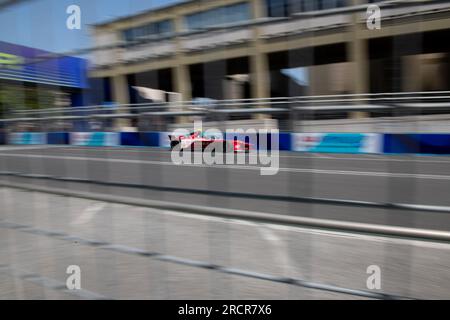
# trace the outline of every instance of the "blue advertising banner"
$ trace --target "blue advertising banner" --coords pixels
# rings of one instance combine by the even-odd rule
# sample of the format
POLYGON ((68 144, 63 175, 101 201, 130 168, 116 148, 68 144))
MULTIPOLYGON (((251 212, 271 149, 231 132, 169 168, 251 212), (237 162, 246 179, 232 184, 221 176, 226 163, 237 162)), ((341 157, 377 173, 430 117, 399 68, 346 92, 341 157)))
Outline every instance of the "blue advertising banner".
POLYGON ((161 146, 162 138, 164 134, 159 132, 120 132, 120 144, 123 146, 142 146, 157 147, 161 146))
POLYGON ((450 154, 450 134, 384 134, 383 153, 407 153, 414 154, 418 153, 425 154, 450 154))
POLYGON ((279 147, 280 151, 287 151, 291 150, 291 134, 289 133, 280 133, 279 136, 279 147))
POLYGON ((120 133, 114 132, 75 132, 70 134, 70 144, 80 146, 100 147, 107 146, 120 146, 120 133))
POLYGON ((141 136, 141 133, 139 132, 121 132, 120 135, 120 145, 125 146, 143 146, 140 136, 141 136))
POLYGON ((46 51, 22 46, 0 41, 0 79, 4 79, 63 86, 75 88, 87 88, 87 60, 79 58, 66 56, 56 56, 46 51))
POLYGON ((8 137, 8 142, 9 144, 18 145, 42 145, 47 144, 47 134, 45 133, 27 132, 17 132, 15 133, 10 133, 8 137))
POLYGON ((161 136, 165 134, 164 133, 156 132, 143 132, 141 136, 141 140, 144 146, 160 147, 161 145, 161 136))
POLYGON ((47 143, 51 145, 64 145, 69 144, 69 133, 65 132, 51 132, 47 134, 47 143))
POLYGON ((365 133, 295 133, 290 135, 292 139, 291 144, 291 148, 293 151, 334 153, 379 153, 382 149, 382 141, 381 134, 365 133))
MULTIPOLYGON (((277 137, 279 145, 279 150, 311 152, 338 153, 379 153, 394 154, 398 153, 419 154, 450 154, 450 134, 390 134, 356 133, 279 133, 277 137)), ((29 145, 58 144, 69 144, 81 146, 90 146, 94 147, 113 146, 171 147, 167 132, 76 132, 71 133, 63 132, 40 133, 34 132, 17 132, 8 134, 0 133, 0 144, 29 145)), ((264 138, 263 148, 271 149, 270 139, 264 138)), ((240 136, 244 140, 249 140, 244 136, 240 136)))

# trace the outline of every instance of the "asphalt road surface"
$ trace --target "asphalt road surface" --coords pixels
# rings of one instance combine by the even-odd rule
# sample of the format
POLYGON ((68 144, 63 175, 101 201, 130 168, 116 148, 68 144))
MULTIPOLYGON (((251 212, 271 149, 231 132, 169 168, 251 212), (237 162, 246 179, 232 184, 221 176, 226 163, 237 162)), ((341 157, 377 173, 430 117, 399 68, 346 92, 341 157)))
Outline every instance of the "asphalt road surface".
POLYGON ((0 148, 0 172, 8 171, 95 180, 99 181, 160 187, 177 188, 176 192, 171 190, 146 189, 133 187, 100 185, 82 182, 55 181, 32 178, 0 176, 2 180, 108 194, 218 207, 242 209, 263 212, 389 225, 445 230, 450 230, 450 213, 364 208, 357 206, 342 206, 269 200, 263 197, 255 198, 246 198, 223 195, 211 195, 210 191, 219 191, 252 194, 265 196, 276 195, 296 197, 313 197, 386 203, 418 204, 428 206, 450 206, 450 158, 431 156, 397 156, 341 154, 313 154, 282 152, 279 157, 279 172, 275 175, 261 175, 260 166, 251 164, 195 165, 177 165, 172 161, 170 152, 162 149, 140 148, 38 147, 5 147, 0 148))
POLYGON ((288 278, 306 281, 310 284, 331 285, 343 288, 398 295, 402 297, 448 299, 450 294, 450 244, 382 237, 248 222, 143 208, 6 188, 0 188, 0 299, 363 299, 363 297, 292 285, 272 280, 288 278), (67 268, 75 265, 81 268, 81 290, 66 290, 67 268), (367 289, 367 267, 376 265, 380 268, 380 289, 367 289), (212 269, 202 267, 202 263, 212 264, 222 268, 212 269))

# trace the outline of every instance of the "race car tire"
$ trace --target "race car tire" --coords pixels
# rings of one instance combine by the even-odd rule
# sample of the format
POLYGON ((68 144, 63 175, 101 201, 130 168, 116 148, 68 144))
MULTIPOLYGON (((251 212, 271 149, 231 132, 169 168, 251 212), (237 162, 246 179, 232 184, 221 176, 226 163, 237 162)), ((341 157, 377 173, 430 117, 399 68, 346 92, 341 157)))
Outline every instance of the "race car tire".
POLYGON ((179 141, 171 141, 170 145, 170 149, 173 150, 175 147, 176 146, 179 144, 179 141))

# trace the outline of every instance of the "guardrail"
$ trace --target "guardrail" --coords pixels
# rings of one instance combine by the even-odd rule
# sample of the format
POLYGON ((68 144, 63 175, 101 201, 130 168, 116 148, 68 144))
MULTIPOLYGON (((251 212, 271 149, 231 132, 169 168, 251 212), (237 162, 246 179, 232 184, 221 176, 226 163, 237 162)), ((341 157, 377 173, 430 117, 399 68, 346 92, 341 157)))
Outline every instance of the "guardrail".
POLYGON ((120 109, 131 108, 137 112, 150 112, 154 110, 163 108, 166 111, 171 111, 174 107, 186 110, 193 109, 200 109, 204 111, 221 109, 225 109, 231 107, 257 107, 268 106, 302 106, 306 104, 321 105, 319 104, 331 105, 365 103, 377 104, 409 102, 441 101, 443 100, 450 101, 450 91, 427 91, 423 92, 413 92, 350 94, 325 95, 309 96, 282 97, 251 99, 238 99, 208 100, 208 102, 196 101, 158 102, 131 104, 102 105, 90 106, 40 109, 36 110, 22 110, 12 111, 11 116, 22 115, 38 117, 50 114, 61 114, 86 113, 91 112, 100 114, 120 109))
POLYGON ((314 121, 347 118, 351 113, 360 112, 373 122, 384 123, 389 119, 399 119, 400 121, 406 117, 416 117, 415 121, 421 121, 420 116, 446 114, 450 114, 450 91, 433 92, 389 93, 288 97, 284 97, 261 99, 244 99, 201 102, 191 101, 159 103, 131 104, 110 106, 92 106, 68 108, 55 108, 36 110, 18 110, 10 114, 4 119, 0 119, 0 129, 12 131, 120 131, 118 121, 123 120, 131 121, 131 125, 135 127, 140 131, 167 131, 176 123, 188 123, 194 118, 201 118, 204 122, 213 121, 223 122, 228 120, 241 119, 251 119, 259 116, 272 118, 278 121, 278 125, 281 131, 304 131, 301 127, 303 123, 314 121), (30 130, 21 130, 20 127, 30 127, 30 130))
MULTIPOLYGON (((419 229, 384 226, 319 219, 279 215, 257 212, 181 204, 159 201, 145 200, 127 197, 121 197, 48 187, 0 181, 0 186, 47 193, 52 194, 135 206, 166 210, 171 210, 179 212, 212 216, 228 219, 234 219, 266 223, 317 228, 323 229, 355 232, 416 239, 448 242, 450 238, 450 233, 443 231, 435 231, 419 229)), ((206 261, 201 261, 166 255, 162 253, 118 245, 95 239, 87 239, 57 231, 40 229, 29 225, 18 224, 0 220, 0 228, 6 228, 31 233, 35 233, 49 237, 73 242, 75 240, 85 245, 101 249, 109 250, 167 262, 229 274, 306 288, 374 299, 405 300, 414 298, 398 295, 343 287, 296 278, 280 276, 214 264, 206 261)))
MULTIPOLYGON (((263 200, 287 203, 303 203, 323 205, 351 207, 391 210, 450 213, 450 207, 415 204, 374 202, 339 199, 308 197, 296 197, 292 196, 260 194, 212 190, 159 186, 155 185, 106 181, 69 177, 63 177, 40 174, 27 173, 23 172, 10 172, 0 171, 0 176, 26 178, 40 180, 47 180, 61 182, 83 183, 94 185, 145 190, 190 194, 195 195, 202 195, 226 197, 253 200, 263 200)), ((411 233, 406 232, 396 233, 392 229, 374 228, 361 228, 355 227, 354 229, 348 228, 353 231, 399 236, 401 235, 410 238, 420 238, 430 240, 441 240, 450 242, 450 232, 440 232, 434 233, 410 231, 411 233)), ((174 210, 180 210, 186 206, 172 203, 169 207, 167 203, 161 201, 162 206, 157 206, 158 202, 149 201, 147 206, 161 209, 174 210)), ((193 206, 194 210, 191 212, 198 213, 198 212, 205 213, 210 209, 200 210, 198 206, 193 206)), ((325 224, 316 224, 316 226, 331 228, 333 224, 325 224)), ((274 218, 270 221, 274 222, 288 221, 282 219, 274 218)), ((297 221, 297 225, 302 225, 298 219, 291 222, 297 221)), ((342 229, 347 229, 343 224, 342 229)), ((212 212, 211 215, 219 215, 212 212)), ((273 217, 278 217, 278 215, 273 215, 273 217)), ((189 211, 188 206, 185 210, 189 211)), ((409 231, 414 229, 407 228, 409 231)), ((2 157, 9 155, 0 155, 2 157)))

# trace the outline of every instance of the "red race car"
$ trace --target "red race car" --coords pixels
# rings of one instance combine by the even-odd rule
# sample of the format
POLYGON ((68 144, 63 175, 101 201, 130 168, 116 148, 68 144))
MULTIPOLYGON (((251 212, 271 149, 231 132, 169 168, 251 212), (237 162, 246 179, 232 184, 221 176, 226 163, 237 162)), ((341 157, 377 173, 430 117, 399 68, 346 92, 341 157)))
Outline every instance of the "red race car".
POLYGON ((208 135, 203 132, 199 131, 195 131, 185 136, 181 136, 169 135, 171 150, 172 150, 179 145, 180 150, 200 150, 204 151, 206 148, 212 144, 215 144, 215 151, 232 152, 249 152, 252 146, 251 144, 240 140, 230 140, 218 139, 212 135, 208 135))

